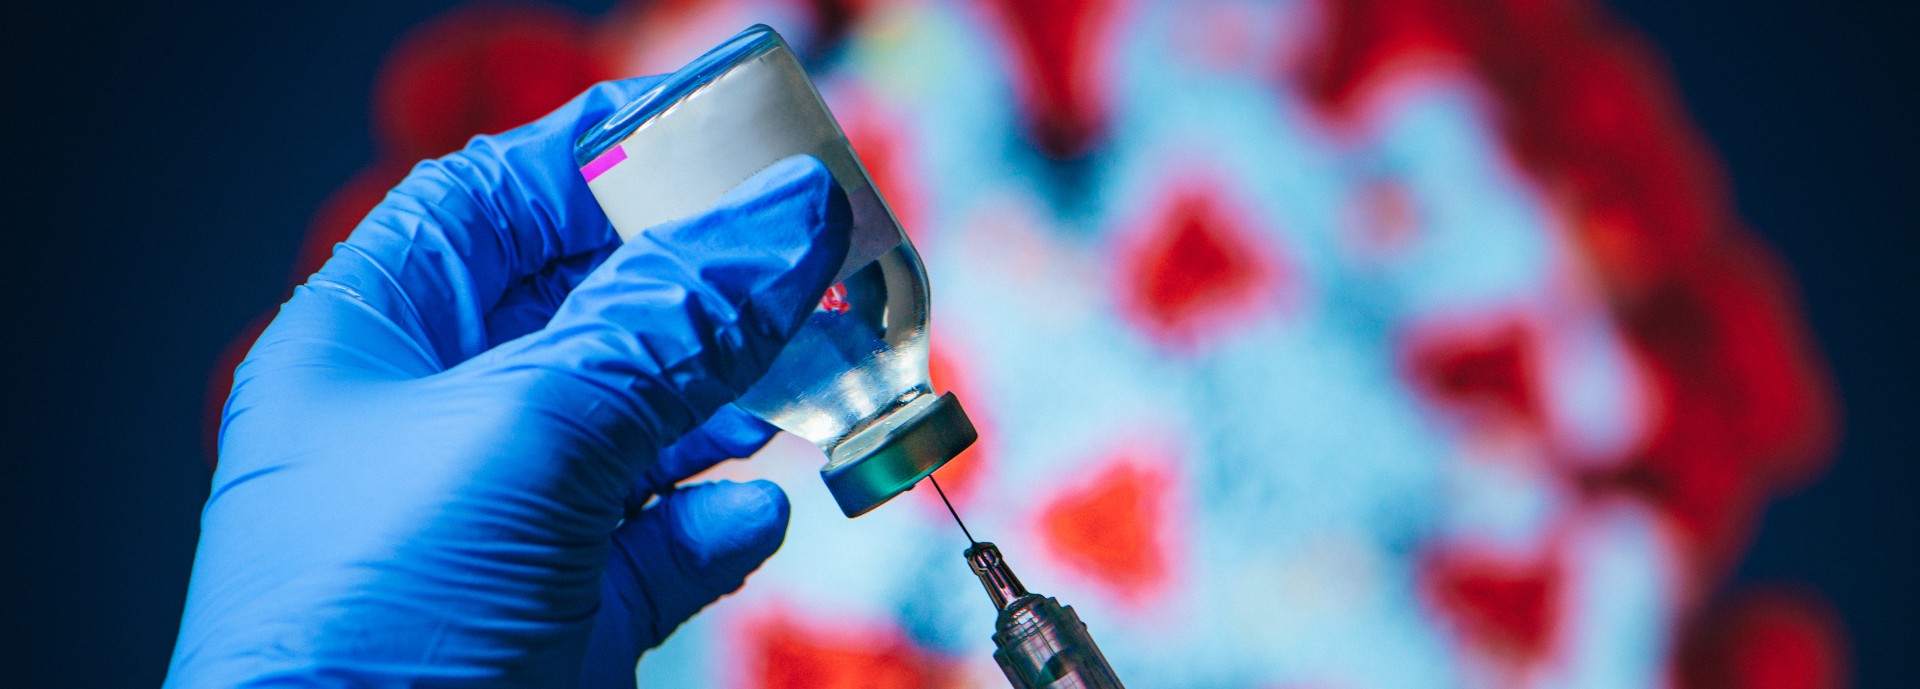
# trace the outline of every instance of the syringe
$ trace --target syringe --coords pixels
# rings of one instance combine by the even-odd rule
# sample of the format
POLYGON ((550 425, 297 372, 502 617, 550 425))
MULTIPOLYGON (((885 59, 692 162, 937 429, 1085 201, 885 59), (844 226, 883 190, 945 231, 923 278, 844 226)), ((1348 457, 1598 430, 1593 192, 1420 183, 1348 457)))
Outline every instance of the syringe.
MULTIPOLYGON (((1028 591, 1013 573, 994 543, 974 541, 956 512, 952 514, 972 545, 963 553, 975 575, 981 581, 998 612, 992 639, 996 649, 993 655, 1014 689, 1125 689, 1072 607, 1060 604, 1057 599, 1028 591)), ((934 485, 945 503, 945 494, 934 481, 934 485)))
POLYGON ((989 542, 978 542, 965 551, 965 557, 999 611, 992 639, 996 647, 994 656, 1015 689, 1124 689, 1122 685, 1071 606, 1061 605, 1055 598, 1027 591, 1011 571, 997 547, 989 542))

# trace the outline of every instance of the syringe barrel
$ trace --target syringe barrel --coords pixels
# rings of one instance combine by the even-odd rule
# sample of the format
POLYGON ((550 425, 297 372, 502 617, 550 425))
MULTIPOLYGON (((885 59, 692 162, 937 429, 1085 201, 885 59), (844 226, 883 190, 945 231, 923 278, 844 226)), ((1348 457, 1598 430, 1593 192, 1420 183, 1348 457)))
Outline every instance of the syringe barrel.
POLYGON ((1015 689, 1124 689, 1082 622, 1069 606, 1062 606, 1055 598, 1034 594, 1027 594, 1010 603, 1000 613, 993 638, 996 648, 994 656, 1015 689))

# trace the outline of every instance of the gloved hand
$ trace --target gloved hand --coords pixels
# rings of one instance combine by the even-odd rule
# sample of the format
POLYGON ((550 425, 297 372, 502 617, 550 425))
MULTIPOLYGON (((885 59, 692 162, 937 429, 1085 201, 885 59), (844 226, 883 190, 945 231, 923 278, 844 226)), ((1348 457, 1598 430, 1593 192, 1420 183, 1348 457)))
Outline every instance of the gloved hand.
POLYGON ((771 428, 727 405, 759 378, 816 303, 847 251, 849 210, 830 174, 814 158, 789 158, 744 183, 706 215, 653 228, 621 245, 572 162, 571 145, 584 130, 652 85, 635 80, 600 84, 544 119, 418 166, 284 306, 241 365, 224 414, 220 450, 168 686, 632 686, 635 659, 693 613, 733 589, 780 545, 789 513, 785 495, 769 482, 672 485, 721 459, 747 455, 770 438, 771 428))

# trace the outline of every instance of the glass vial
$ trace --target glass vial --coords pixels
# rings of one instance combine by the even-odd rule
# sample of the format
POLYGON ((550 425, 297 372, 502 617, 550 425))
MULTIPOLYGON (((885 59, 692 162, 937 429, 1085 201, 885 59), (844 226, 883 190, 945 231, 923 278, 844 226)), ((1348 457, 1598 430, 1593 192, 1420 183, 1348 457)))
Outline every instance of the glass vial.
POLYGON ((757 24, 703 55, 587 133, 576 145, 576 158, 592 192, 624 241, 645 228, 703 212, 734 186, 774 162, 801 153, 821 159, 848 195, 853 224, 848 257, 827 294, 766 374, 734 404, 784 430, 808 439, 827 453, 822 477, 846 516, 859 516, 912 487, 971 444, 978 436, 956 398, 931 392, 927 360, 928 284, 919 256, 874 186, 791 49, 773 29, 757 24))

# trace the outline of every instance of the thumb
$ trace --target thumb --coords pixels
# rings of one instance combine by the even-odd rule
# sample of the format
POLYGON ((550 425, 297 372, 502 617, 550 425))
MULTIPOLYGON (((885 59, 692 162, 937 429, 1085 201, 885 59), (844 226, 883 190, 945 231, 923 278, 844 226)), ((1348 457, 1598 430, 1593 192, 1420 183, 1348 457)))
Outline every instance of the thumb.
POLYGON ((617 456, 649 459, 756 383, 816 305, 847 253, 850 217, 847 199, 824 165, 810 156, 796 156, 775 163, 733 189, 704 215, 649 228, 631 238, 571 291, 545 328, 493 351, 496 365, 541 369, 557 387, 548 391, 583 404, 582 428, 617 456))
POLYGON ((633 688, 635 665, 641 653, 663 641, 665 637, 699 610, 735 590, 782 544, 790 515, 786 494, 773 483, 762 480, 745 483, 722 482, 692 485, 669 494, 614 532, 613 553, 603 581, 601 607, 596 617, 580 686, 633 688))

